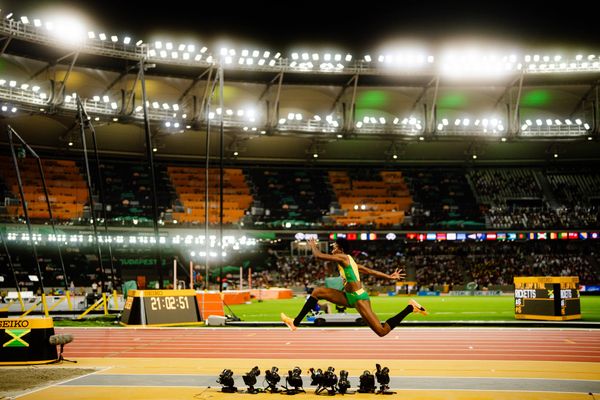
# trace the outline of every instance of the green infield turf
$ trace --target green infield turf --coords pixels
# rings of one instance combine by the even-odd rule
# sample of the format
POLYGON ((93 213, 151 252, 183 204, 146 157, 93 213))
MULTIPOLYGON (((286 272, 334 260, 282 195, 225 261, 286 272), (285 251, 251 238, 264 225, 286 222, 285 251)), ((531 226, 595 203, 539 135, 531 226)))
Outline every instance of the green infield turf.
MULTIPOLYGON (((416 297, 417 301, 431 313, 427 317, 415 314, 410 315, 406 320, 453 321, 514 321, 514 298, 510 296, 482 296, 478 297, 446 296, 430 296, 416 297)), ((260 302, 253 300, 251 304, 231 305, 231 310, 243 321, 279 321, 279 313, 283 312, 292 317, 296 315, 306 299, 298 296, 288 300, 267 300, 260 302)), ((394 315, 404 308, 408 301, 409 297, 401 296, 379 296, 371 298, 373 309, 380 319, 384 320, 394 315)), ((600 296, 585 296, 581 298, 582 321, 589 321, 600 322, 600 296)), ((348 312, 356 312, 352 308, 348 312)), ((226 307, 224 312, 229 313, 226 307)))

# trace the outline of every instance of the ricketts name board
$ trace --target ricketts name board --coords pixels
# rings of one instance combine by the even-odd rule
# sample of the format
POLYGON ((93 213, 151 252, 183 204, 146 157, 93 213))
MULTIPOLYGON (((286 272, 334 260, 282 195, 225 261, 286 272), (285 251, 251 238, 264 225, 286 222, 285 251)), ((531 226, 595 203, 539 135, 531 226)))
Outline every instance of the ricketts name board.
POLYGON ((515 287, 515 319, 564 320, 581 319, 580 303, 578 287, 578 277, 514 277, 515 287))

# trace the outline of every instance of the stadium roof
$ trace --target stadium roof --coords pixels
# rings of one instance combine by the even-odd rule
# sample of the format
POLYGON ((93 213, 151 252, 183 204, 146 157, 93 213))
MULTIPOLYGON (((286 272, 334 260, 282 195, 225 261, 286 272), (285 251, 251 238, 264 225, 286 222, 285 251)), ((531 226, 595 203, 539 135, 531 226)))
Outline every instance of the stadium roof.
MULTIPOLYGON (((456 2, 428 7, 416 2, 357 7, 304 3, 296 10, 263 3, 231 6, 225 13, 221 4, 207 3, 196 9, 175 0, 166 7, 140 7, 138 2, 22 1, 1 2, 3 22, 10 39, 4 38, 0 87, 3 119, 33 137, 36 145, 65 149, 66 143, 76 141, 73 91, 86 100, 97 122, 101 149, 119 154, 144 154, 139 111, 141 94, 138 86, 131 92, 137 78, 136 62, 143 55, 158 65, 147 73, 149 100, 156 115, 152 129, 158 156, 169 157, 202 157, 207 116, 200 115, 216 70, 198 45, 190 54, 203 59, 181 59, 188 49, 182 42, 199 40, 219 51, 220 36, 239 37, 229 50, 238 49, 225 72, 225 108, 234 123, 227 127, 226 139, 227 155, 238 152, 240 159, 272 161, 317 161, 343 162, 404 160, 418 162, 471 160, 475 154, 480 161, 552 159, 554 154, 569 158, 599 159, 598 141, 587 142, 598 136, 597 107, 592 104, 600 74, 600 34, 591 28, 591 13, 571 10, 529 10, 506 3, 477 5, 456 2), (384 44, 389 37, 419 37, 435 47, 451 37, 468 35, 504 40, 504 55, 512 42, 523 50, 511 63, 509 74, 500 78, 455 82, 439 73, 444 66, 462 68, 460 57, 455 65, 440 57, 441 48, 431 48, 436 60, 423 62, 424 69, 399 72, 376 60, 363 64, 366 52, 384 44), (96 30, 81 47, 67 48, 45 31, 47 27, 33 28, 33 21, 22 23, 21 16, 46 19, 44 9, 59 13, 66 6, 77 10, 87 29, 96 30), (273 68, 257 68, 259 56, 244 56, 241 49, 253 42, 284 53, 273 68), (354 58, 340 70, 319 71, 325 49, 330 44, 341 51, 355 51, 354 58), (518 136, 505 134, 513 130, 569 132, 561 138, 532 138, 536 142, 523 143, 518 136), (293 65, 295 57, 305 57, 294 45, 307 43, 306 62, 318 57, 313 69, 293 65), (498 120, 501 128, 487 137, 467 132, 498 120), (250 106, 259 111, 258 124, 244 123, 250 106), (443 136, 453 128, 468 136, 456 139, 443 136), (138 38, 144 40, 144 54, 135 43, 138 38), (123 35, 129 35, 134 40, 125 47, 123 35), (118 51, 108 54, 102 52, 113 45, 118 51), (527 47, 543 52, 526 54, 527 47), (41 91, 53 97, 40 100, 41 91), (98 40, 99 32, 106 32, 107 38, 98 40), (324 121, 335 110, 334 121, 324 121), (587 123, 593 126, 574 133, 587 123), (8 24, 6 14, 15 12, 8 24)), ((503 60, 493 59, 493 71, 503 60)), ((213 97, 212 111, 219 107, 213 97)))
POLYGON ((296 46, 333 46, 360 56, 366 52, 372 52, 392 39, 408 39, 421 40, 428 45, 441 43, 456 37, 482 37, 526 47, 541 47, 588 46, 595 49, 600 41, 600 33, 596 28, 595 14, 581 5, 575 7, 565 3, 558 8, 534 2, 486 1, 451 1, 427 4, 421 1, 372 2, 350 7, 347 2, 304 1, 299 3, 258 1, 229 3, 225 2, 194 2, 175 0, 150 6, 134 1, 107 0, 102 1, 58 0, 8 0, 0 3, 3 13, 14 12, 16 16, 27 15, 41 17, 62 12, 80 14, 90 27, 119 35, 127 35, 149 41, 155 36, 168 34, 182 39, 191 37, 204 41, 212 42, 227 38, 241 41, 243 45, 267 46, 283 52, 292 50, 296 46))

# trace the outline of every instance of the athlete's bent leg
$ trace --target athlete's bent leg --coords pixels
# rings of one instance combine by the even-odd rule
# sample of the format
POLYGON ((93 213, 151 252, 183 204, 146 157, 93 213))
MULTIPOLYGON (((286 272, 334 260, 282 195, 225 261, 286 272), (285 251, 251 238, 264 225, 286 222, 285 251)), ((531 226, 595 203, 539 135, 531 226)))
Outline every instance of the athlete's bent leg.
POLYGON ((369 326, 378 336, 382 337, 386 335, 398 325, 406 316, 414 311, 414 308, 412 304, 407 305, 402 311, 393 317, 389 318, 386 322, 382 324, 379 319, 373 311, 371 307, 370 300, 358 300, 355 305, 361 316, 369 326))
POLYGON ((338 290, 320 287, 315 288, 299 313, 293 321, 283 313, 281 313, 281 318, 286 325, 292 330, 296 329, 307 314, 311 310, 316 306, 318 300, 326 300, 341 306, 348 306, 347 300, 343 292, 338 290))
POLYGON ((382 324, 376 314, 372 311, 370 300, 357 300, 355 306, 357 310, 363 319, 368 325, 378 336, 382 337, 388 334, 392 329, 388 324, 382 324))

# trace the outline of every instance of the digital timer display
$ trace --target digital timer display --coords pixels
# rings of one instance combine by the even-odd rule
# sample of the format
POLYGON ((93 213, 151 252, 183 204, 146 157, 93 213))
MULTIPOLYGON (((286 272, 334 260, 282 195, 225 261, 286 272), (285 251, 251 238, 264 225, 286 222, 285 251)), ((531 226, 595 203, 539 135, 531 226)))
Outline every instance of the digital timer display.
POLYGON ((194 290, 139 290, 133 291, 132 296, 127 299, 120 322, 125 325, 167 325, 188 324, 199 323, 201 319, 194 290))

